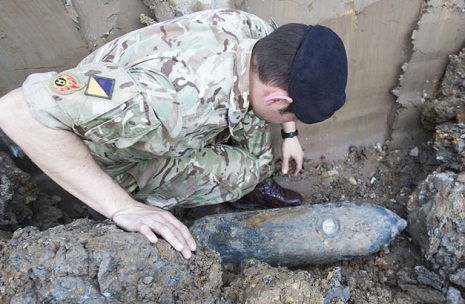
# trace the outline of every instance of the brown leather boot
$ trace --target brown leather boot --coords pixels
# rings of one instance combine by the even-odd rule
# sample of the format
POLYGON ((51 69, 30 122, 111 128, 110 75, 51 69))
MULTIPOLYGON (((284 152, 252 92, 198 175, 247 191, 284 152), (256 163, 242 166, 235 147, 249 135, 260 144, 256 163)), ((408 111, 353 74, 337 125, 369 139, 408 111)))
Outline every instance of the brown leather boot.
POLYGON ((235 202, 231 202, 231 205, 239 209, 268 208, 274 208, 291 207, 301 205, 303 200, 302 195, 292 190, 282 187, 271 178, 266 178, 263 182, 259 183, 253 191, 235 202))

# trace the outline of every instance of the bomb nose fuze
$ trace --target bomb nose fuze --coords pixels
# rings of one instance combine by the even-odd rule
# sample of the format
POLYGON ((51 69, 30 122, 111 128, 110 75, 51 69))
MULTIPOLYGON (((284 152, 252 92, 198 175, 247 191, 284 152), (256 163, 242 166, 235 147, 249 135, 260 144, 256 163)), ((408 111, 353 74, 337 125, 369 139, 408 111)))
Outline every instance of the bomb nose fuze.
POLYGON ((237 262, 247 258, 254 258, 272 265, 293 266, 330 263, 368 255, 376 252, 396 238, 406 228, 406 221, 384 207, 370 203, 356 202, 338 202, 276 209, 212 215, 197 220, 191 227, 191 231, 196 239, 219 252, 224 263, 237 262))

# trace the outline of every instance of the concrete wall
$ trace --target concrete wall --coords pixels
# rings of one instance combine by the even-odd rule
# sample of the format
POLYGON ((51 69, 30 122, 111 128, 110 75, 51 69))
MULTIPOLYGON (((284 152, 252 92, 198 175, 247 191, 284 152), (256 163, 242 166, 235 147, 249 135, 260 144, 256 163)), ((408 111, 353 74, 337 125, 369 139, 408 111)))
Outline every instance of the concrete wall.
POLYGON ((338 158, 345 154, 350 145, 366 145, 389 141, 392 147, 412 145, 427 139, 429 135, 421 126, 419 120, 424 95, 431 97, 436 93, 437 86, 444 72, 447 61, 447 55, 457 53, 465 44, 465 13, 463 1, 379 0, 349 1, 327 0, 302 0, 282 1, 248 0, 247 10, 265 19, 272 18, 279 24, 291 22, 301 22, 311 24, 320 23, 330 27, 338 33, 346 44, 349 60, 349 80, 347 92, 347 103, 334 117, 320 124, 314 125, 298 125, 302 135, 300 137, 307 157, 317 159, 323 156, 329 159, 338 158))
POLYGON ((393 91, 397 98, 390 122, 392 128, 389 130, 393 145, 398 146, 416 142, 425 139, 428 134, 420 127, 419 116, 423 108, 424 98, 434 98, 448 62, 448 55, 458 53, 465 45, 465 1, 446 1, 434 0, 422 5, 422 12, 415 29, 412 33, 411 52, 410 58, 403 66, 398 85, 393 91))
POLYGON ((98 46, 117 37, 126 32, 143 26, 138 19, 141 13, 149 14, 149 10, 141 1, 111 0, 105 1, 83 0, 59 0, 21 1, 0 0, 0 95, 19 86, 30 73, 48 71, 60 71, 75 66, 81 59, 98 46))
POLYGON ((340 34, 346 45, 349 58, 349 80, 346 105, 332 118, 325 122, 315 125, 299 125, 300 137, 308 158, 317 159, 323 156, 329 159, 336 159, 344 155, 350 145, 368 145, 390 141, 392 146, 413 145, 427 138, 429 134, 423 130, 419 122, 419 114, 422 108, 422 97, 434 97, 447 62, 447 55, 457 53, 465 44, 465 10, 463 1, 419 0, 354 0, 350 1, 330 0, 158 0, 110 0, 106 1, 80 0, 63 0, 19 1, 0 0, 0 95, 20 85, 27 75, 34 72, 65 69, 73 66, 84 56, 100 45, 126 32, 144 26, 138 21, 141 13, 152 17, 163 12, 159 8, 163 5, 176 15, 195 10, 228 6, 250 11, 265 19, 273 18, 277 23, 300 22, 311 24, 320 23, 330 27, 340 34))

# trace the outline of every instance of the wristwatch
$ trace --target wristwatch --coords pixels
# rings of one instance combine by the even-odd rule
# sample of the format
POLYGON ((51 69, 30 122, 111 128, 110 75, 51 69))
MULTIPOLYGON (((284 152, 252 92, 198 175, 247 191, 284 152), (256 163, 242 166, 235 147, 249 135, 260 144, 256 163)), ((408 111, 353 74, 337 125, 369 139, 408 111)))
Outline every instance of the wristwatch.
POLYGON ((287 132, 283 132, 285 131, 281 130, 281 135, 283 139, 290 138, 292 138, 298 135, 298 130, 296 129, 295 131, 287 132))

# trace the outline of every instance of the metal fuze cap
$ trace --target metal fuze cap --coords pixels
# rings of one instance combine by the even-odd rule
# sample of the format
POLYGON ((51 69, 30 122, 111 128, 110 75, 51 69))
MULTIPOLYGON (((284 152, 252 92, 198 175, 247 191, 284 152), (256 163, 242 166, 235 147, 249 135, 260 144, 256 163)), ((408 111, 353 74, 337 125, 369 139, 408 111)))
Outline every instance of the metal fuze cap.
POLYGON ((347 80, 347 58, 344 46, 342 41, 337 34, 327 27, 318 25, 314 26, 309 26, 294 59, 290 76, 288 88, 288 96, 293 99, 292 106, 292 110, 300 121, 307 124, 311 124, 323 121, 330 117, 339 109, 344 105, 346 97, 345 92, 347 80))

